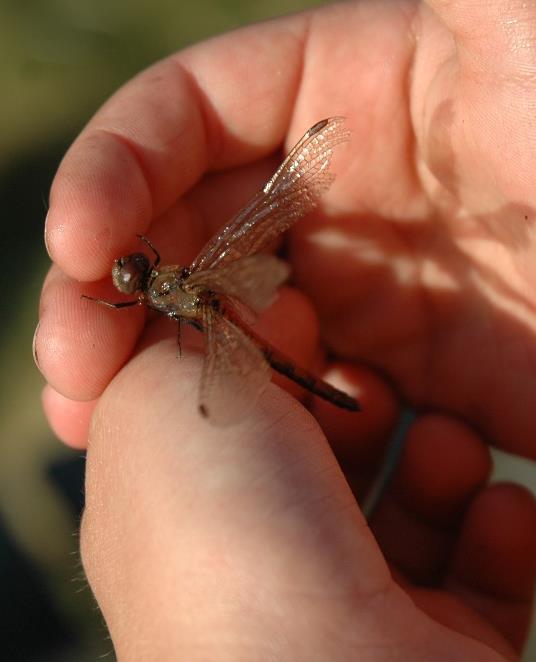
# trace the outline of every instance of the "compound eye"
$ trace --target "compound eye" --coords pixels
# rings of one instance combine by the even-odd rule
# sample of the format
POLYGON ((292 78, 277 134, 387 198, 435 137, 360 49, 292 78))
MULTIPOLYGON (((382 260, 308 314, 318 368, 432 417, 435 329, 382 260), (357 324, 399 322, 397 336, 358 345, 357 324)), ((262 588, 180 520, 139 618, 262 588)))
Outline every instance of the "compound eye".
POLYGON ((136 253, 122 257, 115 261, 112 270, 112 277, 115 287, 121 292, 125 294, 133 294, 142 290, 147 279, 150 263, 146 255, 142 253, 136 253))

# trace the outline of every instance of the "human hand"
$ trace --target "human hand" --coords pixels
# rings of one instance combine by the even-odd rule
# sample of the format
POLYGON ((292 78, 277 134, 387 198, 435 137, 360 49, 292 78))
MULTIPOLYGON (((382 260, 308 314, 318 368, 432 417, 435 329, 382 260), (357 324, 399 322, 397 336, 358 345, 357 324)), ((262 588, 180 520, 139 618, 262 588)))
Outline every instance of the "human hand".
MULTIPOLYGON (((534 214, 530 173, 531 122, 523 116, 534 95, 529 74, 536 59, 529 48, 509 49, 536 25, 528 14, 503 33, 494 2, 467 9, 436 2, 437 17, 425 5, 371 2, 336 6, 249 28, 189 49, 145 72, 117 93, 89 124, 68 153, 53 185, 46 237, 55 264, 45 282, 36 351, 48 383, 43 402, 58 435, 83 446, 90 412, 99 396, 88 445, 87 507, 81 534, 85 567, 121 659, 264 659, 380 659, 401 655, 414 659, 499 659, 513 656, 525 636, 534 579, 535 512, 532 498, 514 486, 485 487, 490 461, 485 441, 534 457, 532 410, 531 220, 534 214), (477 431, 446 415, 427 416, 415 423, 392 491, 378 508, 371 527, 398 580, 394 582, 321 433, 305 410, 273 386, 250 419, 229 430, 213 429, 197 416, 195 402, 200 356, 188 353, 178 362, 163 319, 146 327, 142 309, 114 312, 79 301, 81 293, 113 298, 108 281, 111 260, 136 248, 135 233, 148 233, 167 261, 188 263, 205 239, 255 191, 278 163, 270 154, 286 135, 288 146, 314 121, 329 114, 345 114, 354 135, 335 167, 338 177, 318 213, 295 226, 288 251, 296 279, 320 315, 323 336, 340 359, 364 359, 382 368, 408 402, 466 418, 477 431), (120 370, 141 338, 136 357, 120 370), (412 583, 434 585, 434 591, 415 587, 412 583)), ((363 394, 364 414, 342 414, 317 401, 311 407, 349 470, 348 477, 357 494, 379 458, 397 407, 389 388, 367 370, 343 363, 336 376, 363 394)), ((315 365, 320 351, 313 309, 301 293, 288 287, 261 322, 266 335, 302 363, 315 365)))

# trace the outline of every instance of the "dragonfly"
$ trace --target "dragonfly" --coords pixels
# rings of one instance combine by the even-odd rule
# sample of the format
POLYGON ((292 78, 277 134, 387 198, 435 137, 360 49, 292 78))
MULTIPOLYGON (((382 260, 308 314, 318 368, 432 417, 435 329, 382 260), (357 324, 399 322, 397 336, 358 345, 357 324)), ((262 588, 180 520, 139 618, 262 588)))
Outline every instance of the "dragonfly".
POLYGON ((215 425, 232 425, 247 416, 269 383, 273 369, 318 396, 343 409, 354 411, 361 410, 357 400, 300 367, 257 335, 251 327, 259 313, 274 301, 278 288, 289 276, 289 265, 275 255, 260 252, 278 236, 315 207, 335 177, 330 168, 334 147, 350 138, 343 117, 333 117, 316 122, 301 138, 265 185, 205 246, 189 266, 161 265, 160 254, 147 237, 138 235, 153 255, 151 259, 142 251, 115 259, 112 269, 112 280, 117 290, 126 295, 136 295, 134 300, 115 302, 83 296, 115 310, 142 304, 179 322, 179 348, 181 322, 189 323, 205 334, 206 351, 200 380, 198 406, 200 414, 215 425))

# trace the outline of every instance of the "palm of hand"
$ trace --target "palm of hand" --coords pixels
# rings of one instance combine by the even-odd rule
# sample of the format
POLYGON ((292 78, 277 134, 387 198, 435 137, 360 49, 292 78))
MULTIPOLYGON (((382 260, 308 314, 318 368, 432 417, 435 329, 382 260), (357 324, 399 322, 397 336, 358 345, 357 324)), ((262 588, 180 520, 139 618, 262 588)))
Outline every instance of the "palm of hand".
MULTIPOLYGON (((523 98, 534 93, 531 81, 508 84, 505 69, 517 64, 496 59, 490 64, 478 50, 459 62, 454 43, 433 67, 435 49, 450 36, 430 15, 425 26, 436 34, 433 44, 424 39, 408 73, 402 51, 400 68, 391 69, 392 78, 370 86, 353 108, 350 123, 354 128, 352 154, 361 153, 363 157, 339 173, 336 191, 330 199, 329 218, 312 218, 295 227, 291 255, 297 280, 317 306, 328 343, 340 356, 368 361, 386 370, 408 402, 425 407, 438 407, 470 420, 501 448, 532 455, 536 396, 534 369, 534 267, 531 260, 536 212, 530 162, 534 136, 515 128, 522 122, 523 98), (490 66, 479 78, 474 68, 490 66), (411 84, 404 86, 404 79, 411 76, 411 84), (381 95, 383 106, 374 101, 381 95)), ((351 80, 355 59, 340 64, 342 80, 351 80)), ((321 79, 314 88, 321 90, 326 83, 321 79)), ((316 105, 314 97, 303 105, 316 105)))

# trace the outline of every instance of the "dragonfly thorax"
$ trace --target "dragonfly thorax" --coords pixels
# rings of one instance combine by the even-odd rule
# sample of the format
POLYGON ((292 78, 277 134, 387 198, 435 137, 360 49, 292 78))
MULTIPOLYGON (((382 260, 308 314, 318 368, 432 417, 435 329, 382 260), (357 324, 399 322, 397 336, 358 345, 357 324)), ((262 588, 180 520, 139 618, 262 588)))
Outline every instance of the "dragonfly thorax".
POLYGON ((168 266, 159 271, 153 270, 148 285, 146 292, 147 303, 153 308, 165 313, 184 318, 195 319, 199 317, 199 298, 197 294, 189 290, 187 283, 187 278, 183 277, 184 270, 176 266, 168 266))

